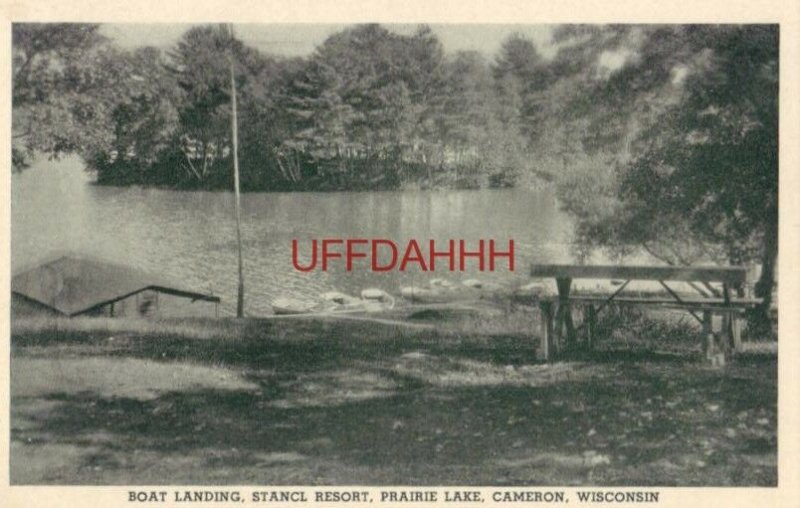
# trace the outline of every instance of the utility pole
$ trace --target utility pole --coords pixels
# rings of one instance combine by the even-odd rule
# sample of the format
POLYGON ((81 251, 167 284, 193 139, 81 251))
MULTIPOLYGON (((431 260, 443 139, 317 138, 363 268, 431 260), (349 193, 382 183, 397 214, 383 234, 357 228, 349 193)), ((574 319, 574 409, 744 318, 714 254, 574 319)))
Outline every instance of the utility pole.
POLYGON ((231 100, 232 113, 231 118, 232 142, 232 150, 234 177, 235 209, 238 261, 238 281, 237 304, 237 317, 240 318, 244 317, 244 284, 241 227, 240 192, 238 152, 237 98, 234 65, 233 51, 234 33, 232 24, 227 24, 227 30, 229 37, 229 55, 228 53, 230 72, 231 100))

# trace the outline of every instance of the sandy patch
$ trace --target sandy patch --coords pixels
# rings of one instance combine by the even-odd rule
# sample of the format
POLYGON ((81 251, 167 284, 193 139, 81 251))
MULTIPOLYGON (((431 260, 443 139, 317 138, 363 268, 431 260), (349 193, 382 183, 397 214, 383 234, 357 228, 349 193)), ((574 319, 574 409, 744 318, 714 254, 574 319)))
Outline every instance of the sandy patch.
POLYGON ((282 408, 330 406, 380 397, 386 397, 394 394, 397 388, 397 383, 376 373, 368 372, 363 372, 347 369, 308 375, 302 375, 286 385, 287 393, 285 397, 272 403, 273 406, 282 408))
POLYGON ((48 359, 42 358, 16 358, 11 360, 11 397, 37 397, 53 394, 74 394, 90 392, 106 398, 129 398, 141 400, 153 399, 166 392, 199 390, 203 389, 243 391, 258 390, 258 386, 243 379, 239 373, 229 369, 203 366, 185 363, 168 363, 128 358, 105 358, 99 357, 48 359))
POLYGON ((80 463, 84 455, 92 450, 68 444, 58 444, 30 445, 11 440, 10 445, 10 484, 62 483, 67 478, 73 477, 76 465, 80 463))
POLYGON ((418 379, 431 385, 440 387, 509 385, 514 386, 542 386, 567 381, 582 381, 609 376, 613 372, 605 366, 588 364, 577 362, 563 362, 522 366, 502 365, 472 360, 429 355, 421 352, 411 352, 401 356, 393 363, 392 370, 397 374, 418 379))

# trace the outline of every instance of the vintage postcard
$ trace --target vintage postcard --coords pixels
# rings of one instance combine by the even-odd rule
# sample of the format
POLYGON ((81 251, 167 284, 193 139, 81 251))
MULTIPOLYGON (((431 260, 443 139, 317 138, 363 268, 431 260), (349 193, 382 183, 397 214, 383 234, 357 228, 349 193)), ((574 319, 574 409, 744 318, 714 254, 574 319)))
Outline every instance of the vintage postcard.
POLYGON ((3 496, 13 506, 356 506, 721 505, 798 506, 798 393, 792 370, 798 355, 795 313, 798 140, 798 8, 778 2, 730 8, 575 3, 559 8, 542 3, 406 5, 307 3, 159 5, 154 2, 84 6, 17 4, 4 6, 6 66, 3 184, 4 207, 3 322, 3 496))

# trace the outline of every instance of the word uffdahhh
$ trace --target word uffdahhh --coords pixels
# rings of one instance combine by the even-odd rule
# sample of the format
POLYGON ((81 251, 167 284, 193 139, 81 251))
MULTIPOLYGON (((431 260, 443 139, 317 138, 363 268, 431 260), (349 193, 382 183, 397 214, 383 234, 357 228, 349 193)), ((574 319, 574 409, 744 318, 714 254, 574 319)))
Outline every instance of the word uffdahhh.
POLYGON ((417 240, 411 239, 403 247, 390 239, 330 238, 321 240, 315 239, 310 240, 310 249, 304 249, 303 262, 300 255, 300 242, 296 239, 292 239, 292 263, 295 269, 301 272, 310 272, 316 270, 327 271, 335 264, 343 264, 346 271, 352 271, 357 265, 366 266, 373 272, 403 271, 415 266, 422 271, 465 271, 469 268, 476 268, 480 271, 492 271, 505 268, 514 272, 514 239, 508 240, 507 247, 499 247, 494 239, 481 239, 471 245, 465 240, 450 239, 443 245, 433 240, 422 242, 424 249, 417 240))

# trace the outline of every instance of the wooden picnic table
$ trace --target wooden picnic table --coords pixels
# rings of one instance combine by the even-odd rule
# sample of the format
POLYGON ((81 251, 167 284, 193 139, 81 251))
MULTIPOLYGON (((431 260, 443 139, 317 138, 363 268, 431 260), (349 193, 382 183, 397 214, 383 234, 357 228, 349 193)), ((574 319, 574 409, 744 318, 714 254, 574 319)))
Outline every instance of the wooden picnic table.
POLYGON ((644 305, 683 309, 693 315, 702 325, 705 335, 712 334, 712 319, 714 314, 722 316, 722 330, 734 351, 741 350, 741 338, 739 320, 744 310, 760 303, 760 299, 751 298, 747 296, 748 269, 742 266, 713 267, 677 266, 637 266, 548 264, 531 266, 530 275, 537 278, 555 278, 558 295, 537 298, 542 317, 542 340, 539 350, 539 356, 546 360, 552 356, 562 339, 566 339, 567 349, 577 345, 577 333, 572 314, 572 304, 581 304, 584 308, 584 323, 586 345, 591 347, 594 337, 597 314, 611 304, 624 305, 644 305), (611 295, 576 295, 571 292, 573 279, 616 279, 625 281, 611 295), (658 281, 669 297, 619 296, 628 284, 633 281, 658 281), (681 297, 667 282, 678 282, 689 283, 702 294, 700 298, 681 297), (708 294, 714 290, 711 284, 722 284, 721 295, 708 294), (701 288, 698 284, 703 284, 706 289, 701 288))

